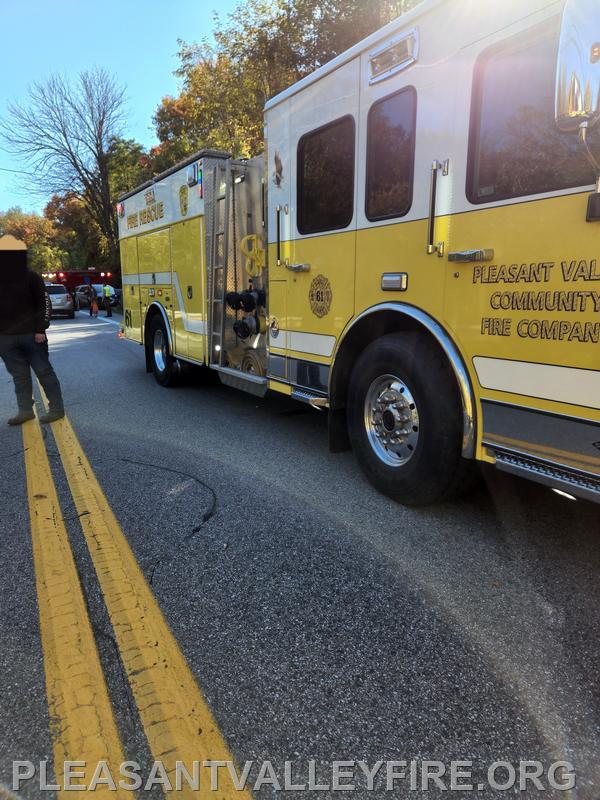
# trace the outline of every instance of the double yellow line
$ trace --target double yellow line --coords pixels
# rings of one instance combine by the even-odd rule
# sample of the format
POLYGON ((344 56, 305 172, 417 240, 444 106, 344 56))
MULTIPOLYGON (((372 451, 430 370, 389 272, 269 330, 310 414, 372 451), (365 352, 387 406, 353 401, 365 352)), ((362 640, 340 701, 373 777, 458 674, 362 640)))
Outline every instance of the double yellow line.
MULTIPOLYGON (((51 426, 112 625, 122 661, 152 755, 162 765, 174 788, 178 761, 192 773, 194 762, 215 761, 234 763, 232 755, 174 637, 169 628, 70 423, 66 417, 51 426)), ((98 762, 105 761, 115 776, 125 759, 73 555, 68 538, 38 419, 24 424, 23 432, 35 569, 57 784, 64 785, 63 762, 72 760, 86 762, 85 776, 79 782, 88 786, 98 762)), ((219 770, 219 791, 214 793, 203 769, 200 791, 194 791, 186 785, 175 796, 183 798, 251 798, 250 792, 236 788, 228 769, 219 770)), ((132 798, 132 792, 99 787, 93 797, 132 798)))

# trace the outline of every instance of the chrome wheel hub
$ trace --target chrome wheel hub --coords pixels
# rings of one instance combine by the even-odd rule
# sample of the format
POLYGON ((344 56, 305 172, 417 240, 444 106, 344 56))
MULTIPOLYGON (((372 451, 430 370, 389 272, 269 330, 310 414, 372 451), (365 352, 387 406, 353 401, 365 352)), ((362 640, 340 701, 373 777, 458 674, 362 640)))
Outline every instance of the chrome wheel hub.
POLYGON ((365 397, 364 417, 365 427, 371 446, 378 457, 389 466, 398 467, 405 465, 412 457, 416 451, 419 435, 419 416, 417 406, 407 385, 396 376, 389 374, 378 377, 370 386, 365 397))
POLYGON ((163 331, 161 329, 157 329, 154 334, 153 349, 154 360, 157 367, 160 372, 164 372, 166 368, 168 353, 166 338, 163 331))

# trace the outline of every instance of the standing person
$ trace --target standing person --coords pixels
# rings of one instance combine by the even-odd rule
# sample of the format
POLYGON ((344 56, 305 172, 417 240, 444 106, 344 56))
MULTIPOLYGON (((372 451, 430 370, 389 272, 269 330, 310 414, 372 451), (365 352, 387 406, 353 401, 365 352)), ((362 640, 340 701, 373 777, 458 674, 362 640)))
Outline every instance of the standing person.
POLYGON ((89 306, 89 314, 91 318, 93 315, 92 307, 94 302, 96 299, 96 290, 94 286, 90 284, 87 289, 87 294, 89 306))
POLYGON ((19 425, 34 418, 33 406, 32 369, 39 380, 49 401, 49 411, 40 417, 40 422, 49 423, 64 417, 63 400, 59 381, 49 361, 48 344, 45 331, 47 327, 46 294, 44 283, 40 276, 27 268, 27 245, 11 235, 0 236, 0 356, 13 379, 18 406, 18 414, 7 421, 11 425, 19 425))
POLYGON ((111 296, 110 286, 104 281, 103 288, 104 305, 105 307, 107 317, 112 317, 112 309, 110 300, 111 296))

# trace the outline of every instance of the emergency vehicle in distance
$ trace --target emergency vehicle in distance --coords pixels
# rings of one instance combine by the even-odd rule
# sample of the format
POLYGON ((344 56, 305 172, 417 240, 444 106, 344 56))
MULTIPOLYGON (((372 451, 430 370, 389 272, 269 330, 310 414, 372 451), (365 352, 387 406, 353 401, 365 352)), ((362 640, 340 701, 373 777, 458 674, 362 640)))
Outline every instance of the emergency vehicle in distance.
POLYGON ((426 0, 420 5, 268 102, 265 109, 265 155, 245 162, 205 149, 121 198, 118 205, 126 336, 144 345, 147 367, 165 387, 173 382, 183 361, 217 370, 224 383, 260 396, 271 389, 329 412, 331 449, 352 449, 375 487, 407 505, 431 502, 455 495, 466 486, 476 459, 545 484, 567 494, 600 501, 600 6, 597 0, 426 0))
POLYGON ((67 270, 58 272, 44 273, 42 276, 45 281, 64 285, 71 294, 74 294, 77 287, 84 285, 103 284, 105 280, 110 282, 113 278, 112 272, 92 269, 86 270, 67 270))

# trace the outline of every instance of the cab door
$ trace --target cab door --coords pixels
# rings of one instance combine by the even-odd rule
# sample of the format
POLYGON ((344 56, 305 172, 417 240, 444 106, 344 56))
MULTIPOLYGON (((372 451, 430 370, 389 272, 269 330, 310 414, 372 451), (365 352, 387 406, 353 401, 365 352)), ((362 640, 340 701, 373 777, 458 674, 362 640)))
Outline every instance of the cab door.
POLYGON ((301 91, 290 99, 290 149, 292 177, 290 204, 290 228, 289 259, 278 272, 285 275, 287 289, 287 336, 286 347, 292 383, 308 389, 327 390, 326 372, 314 364, 329 365, 337 341, 354 312, 354 294, 356 243, 356 188, 359 88, 359 59, 355 59, 301 91))
POLYGON ((382 303, 403 303, 419 309, 435 319, 442 317, 445 276, 443 254, 450 241, 451 229, 449 222, 453 207, 456 163, 454 147, 456 47, 464 22, 459 9, 447 19, 447 25, 428 29, 426 35, 413 28, 398 32, 362 56, 360 118, 360 155, 356 290, 356 314, 382 303), (394 66, 393 57, 398 50, 407 60, 400 70, 394 66), (436 190, 432 199, 432 166, 434 162, 440 165, 435 174, 436 190), (389 70, 378 70, 379 63, 388 61, 389 70), (428 249, 431 234, 433 247, 428 249))
POLYGON ((467 190, 463 210, 452 217, 452 243, 447 262, 446 321, 466 357, 482 402, 484 444, 499 444, 541 457, 553 453, 559 461, 582 469, 593 464, 600 472, 600 461, 592 433, 578 446, 574 427, 569 436, 554 434, 546 412, 600 419, 598 337, 600 333, 600 278, 597 225, 586 222, 587 197, 593 189, 595 175, 575 135, 560 133, 555 126, 555 75, 561 18, 537 13, 525 31, 521 23, 463 50, 458 83, 463 93, 459 105, 465 112, 464 169, 459 181, 467 190))

